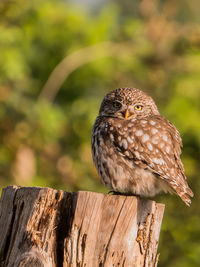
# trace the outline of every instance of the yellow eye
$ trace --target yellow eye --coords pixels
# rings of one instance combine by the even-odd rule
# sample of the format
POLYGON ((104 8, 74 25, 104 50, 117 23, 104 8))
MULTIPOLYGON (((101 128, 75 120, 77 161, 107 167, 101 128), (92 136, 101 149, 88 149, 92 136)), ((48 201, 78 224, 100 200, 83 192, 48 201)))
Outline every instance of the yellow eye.
POLYGON ((136 105, 134 108, 135 110, 140 111, 142 110, 143 106, 141 105, 136 105))
POLYGON ((116 108, 121 108, 121 106, 122 106, 120 102, 115 101, 114 103, 113 101, 113 107, 116 108))

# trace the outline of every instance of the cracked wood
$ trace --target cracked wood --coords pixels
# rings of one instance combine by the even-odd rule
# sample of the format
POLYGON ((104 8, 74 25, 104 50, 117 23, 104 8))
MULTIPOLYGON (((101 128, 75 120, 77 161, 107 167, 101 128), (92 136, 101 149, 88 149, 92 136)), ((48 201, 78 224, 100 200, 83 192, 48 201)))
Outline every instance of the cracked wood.
POLYGON ((35 187, 29 188, 13 186, 3 189, 0 204, 0 267, 19 266, 43 266, 48 267, 52 266, 77 267, 101 267, 122 266, 153 267, 158 258, 156 256, 160 230, 164 209, 164 205, 152 201, 131 196, 109 195, 90 192, 84 192, 70 193, 49 188, 41 188, 35 187))

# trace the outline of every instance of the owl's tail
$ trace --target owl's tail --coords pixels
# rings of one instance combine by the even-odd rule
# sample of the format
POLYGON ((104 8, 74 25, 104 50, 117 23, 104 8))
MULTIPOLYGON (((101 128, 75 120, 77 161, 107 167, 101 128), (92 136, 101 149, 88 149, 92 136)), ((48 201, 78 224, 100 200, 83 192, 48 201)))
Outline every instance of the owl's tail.
POLYGON ((187 184, 187 183, 183 185, 178 187, 174 188, 176 192, 179 196, 185 203, 188 206, 190 206, 191 202, 190 196, 191 197, 195 196, 194 195, 194 194, 187 184))

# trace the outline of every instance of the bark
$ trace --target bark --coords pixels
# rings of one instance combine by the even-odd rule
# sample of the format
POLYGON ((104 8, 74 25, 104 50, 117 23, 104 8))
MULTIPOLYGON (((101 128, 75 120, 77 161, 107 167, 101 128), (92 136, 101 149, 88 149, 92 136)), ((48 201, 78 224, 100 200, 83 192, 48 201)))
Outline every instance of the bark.
POLYGON ((161 225, 164 209, 164 205, 150 200, 138 198, 134 196, 129 196, 109 195, 83 191, 74 193, 59 191, 50 188, 26 187, 18 187, 14 186, 3 189, 0 204, 0 267, 19 266, 46 266, 85 267, 138 266, 136 267, 145 266, 151 267, 157 264, 158 258, 156 256, 161 225))

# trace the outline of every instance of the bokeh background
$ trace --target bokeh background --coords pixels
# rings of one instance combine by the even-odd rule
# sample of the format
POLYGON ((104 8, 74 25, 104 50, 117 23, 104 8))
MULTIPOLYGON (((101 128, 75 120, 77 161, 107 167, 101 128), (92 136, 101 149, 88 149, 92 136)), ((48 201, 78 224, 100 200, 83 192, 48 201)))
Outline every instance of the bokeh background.
POLYGON ((177 196, 161 195, 155 200, 167 204, 163 222, 159 248, 160 256, 159 266, 187 267, 200 266, 200 181, 199 177, 200 171, 200 18, 199 14, 200 4, 199 0, 134 0, 97 1, 37 0, 32 1, 22 0, 1 0, 0 5, 0 188, 14 184, 25 186, 47 186, 68 191, 87 190, 102 192, 108 191, 100 182, 92 162, 90 147, 91 130, 102 98, 109 90, 121 87, 134 87, 143 89, 154 98, 162 114, 175 124, 182 136, 184 147, 182 156, 188 181, 195 194, 191 207, 187 208, 177 196))

